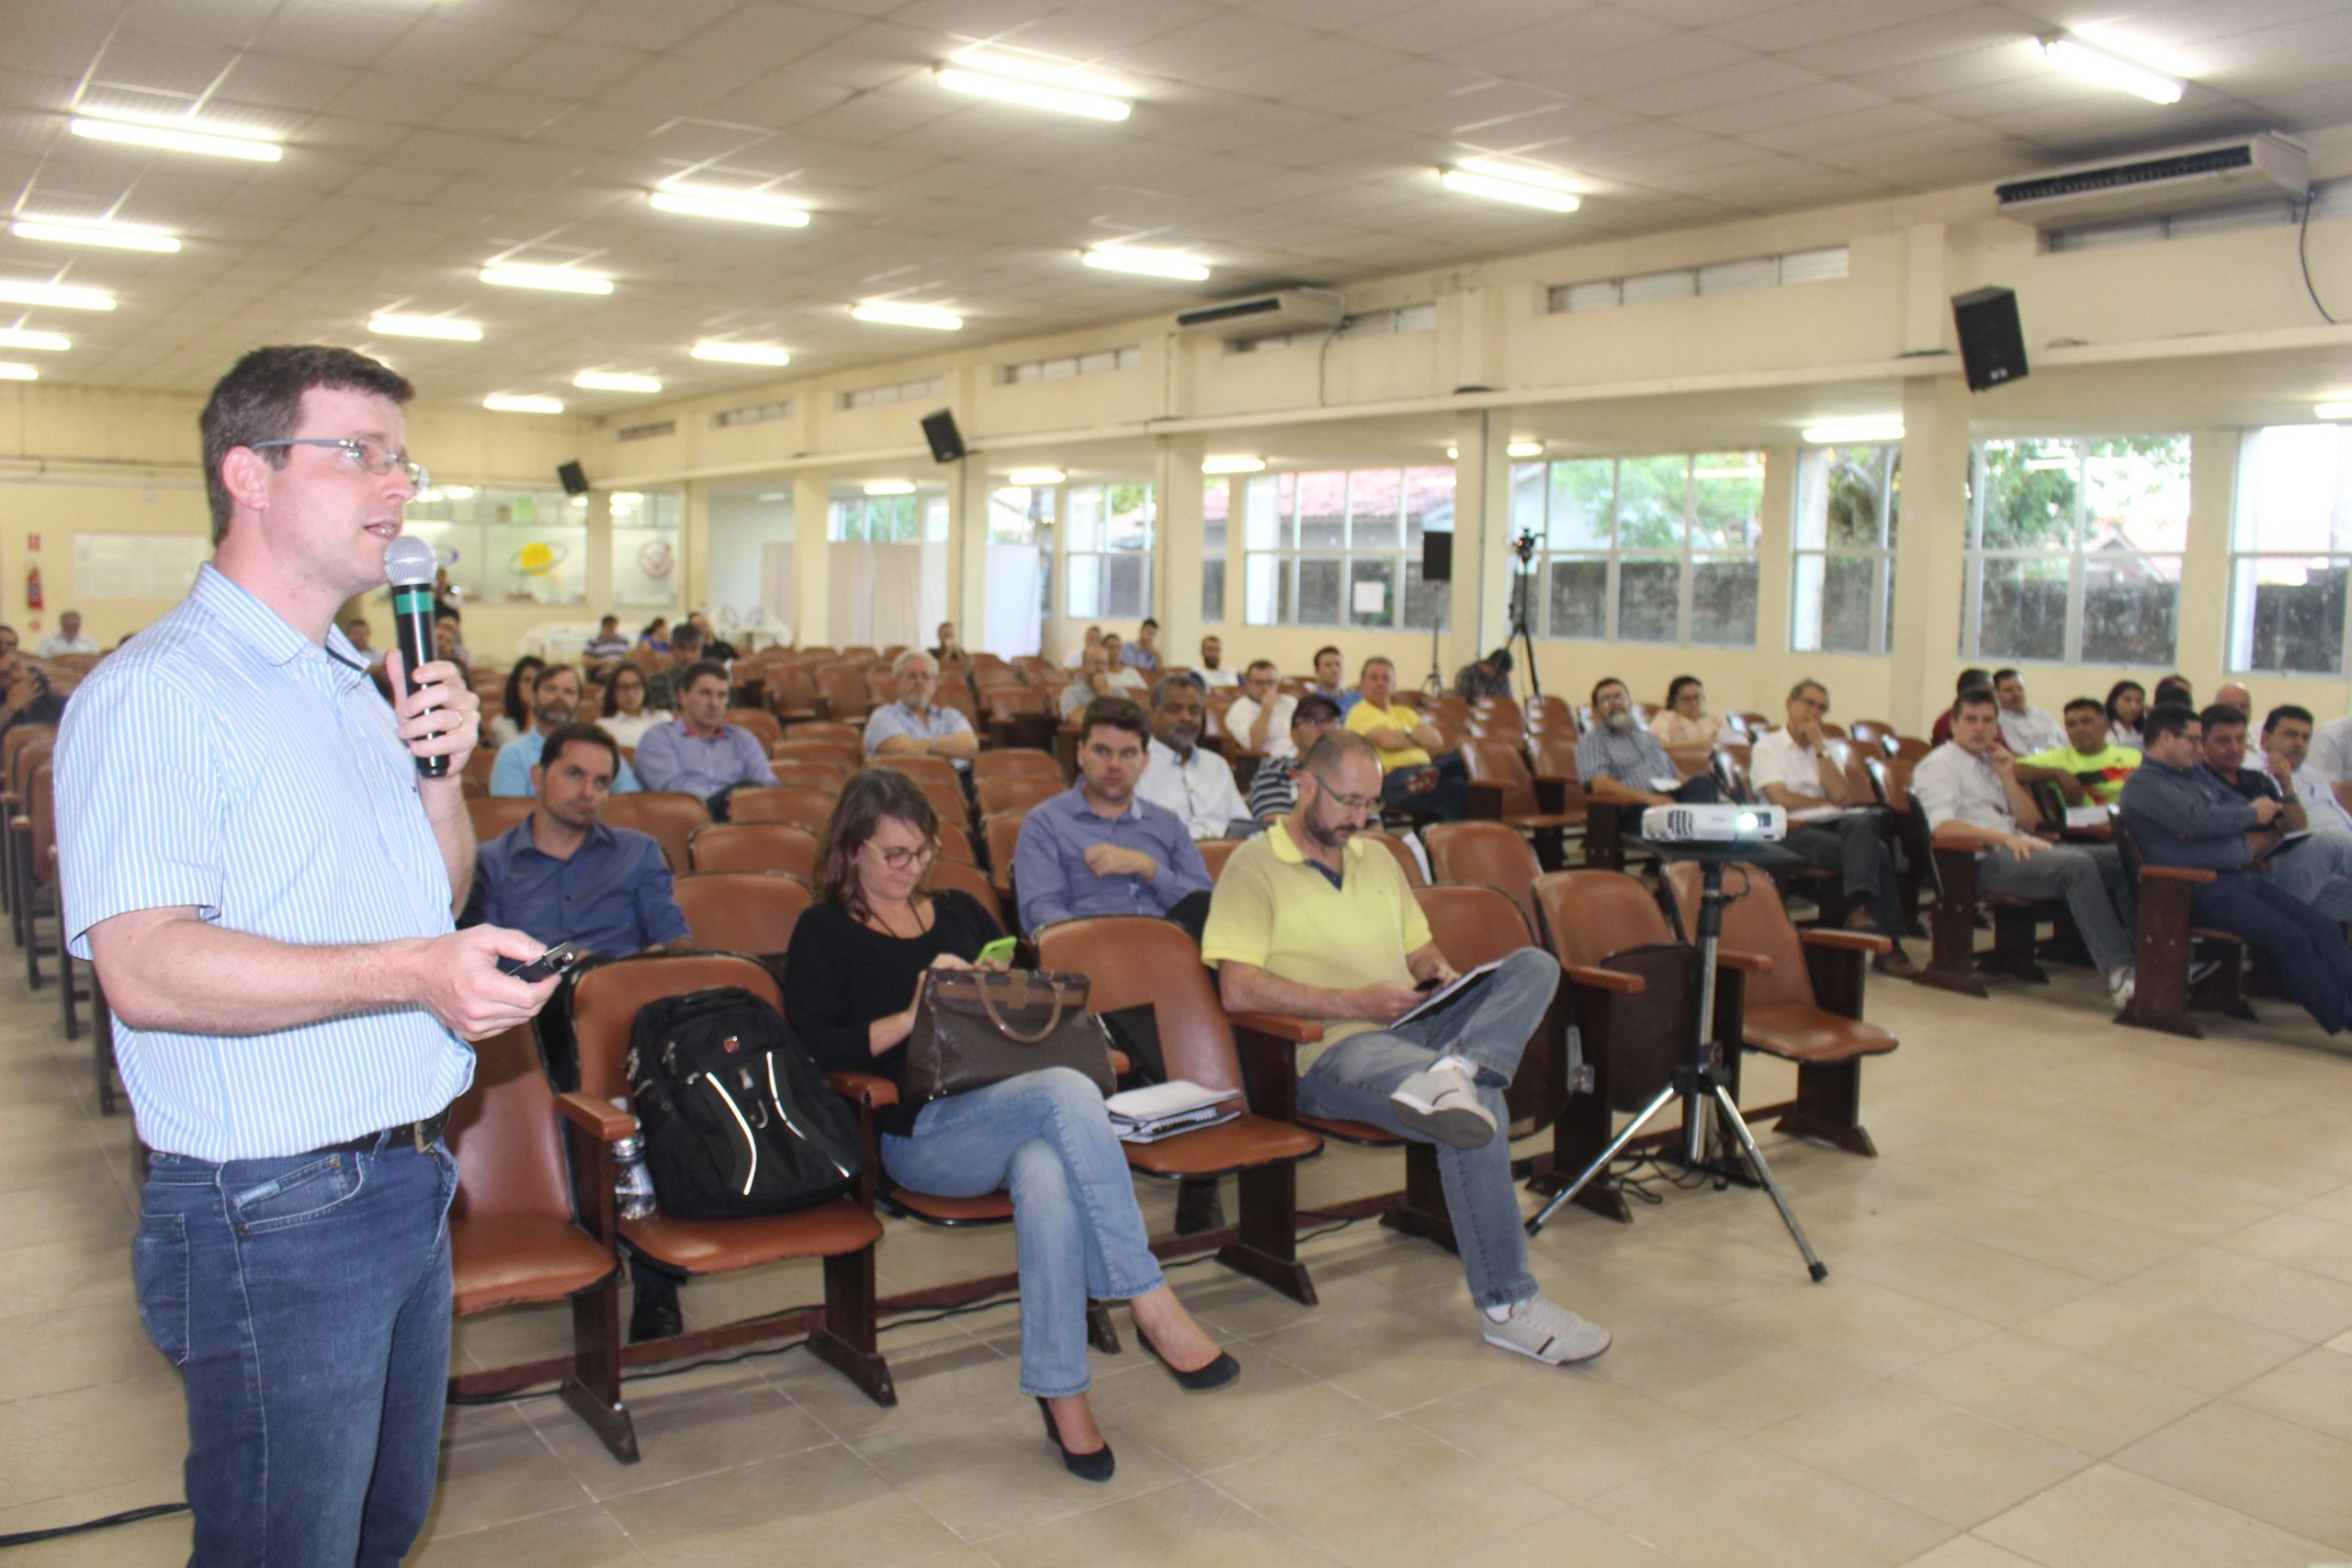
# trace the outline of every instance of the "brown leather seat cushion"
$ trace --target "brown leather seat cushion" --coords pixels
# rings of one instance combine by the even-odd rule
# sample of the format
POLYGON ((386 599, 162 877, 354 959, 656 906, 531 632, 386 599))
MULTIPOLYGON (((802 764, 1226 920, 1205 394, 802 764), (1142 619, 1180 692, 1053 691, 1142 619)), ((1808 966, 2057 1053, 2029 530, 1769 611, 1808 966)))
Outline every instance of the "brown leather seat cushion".
POLYGON ((1502 818, 1505 823, 1516 829, 1540 830, 1581 826, 1587 821, 1584 813, 1506 813, 1502 818))
POLYGON ((1165 1177, 1220 1176, 1275 1163, 1308 1158, 1320 1151, 1321 1140, 1298 1127, 1246 1113, 1232 1122, 1183 1134, 1153 1144, 1124 1145, 1130 1168, 1165 1177))
POLYGON ((545 1303, 565 1299, 605 1280, 617 1267, 612 1255, 568 1220, 526 1215, 453 1216, 449 1231, 456 1313, 461 1315, 513 1304, 545 1303))
POLYGON ((684 1220, 658 1213, 644 1219, 620 1221, 622 1237, 652 1258, 692 1273, 724 1272, 786 1258, 835 1256, 854 1252, 880 1238, 880 1222, 853 1201, 844 1197, 810 1209, 782 1215, 711 1221, 684 1220))
POLYGON ((1302 1114, 1296 1119, 1301 1126, 1311 1128, 1349 1143, 1374 1145, 1398 1145, 1408 1141, 1401 1136, 1368 1123, 1339 1119, 1329 1119, 1302 1114))
POLYGON ((1827 1063, 1893 1052, 1898 1043, 1889 1032, 1865 1021, 1849 1019, 1798 1002, 1749 1002, 1744 1011, 1745 1043, 1766 1054, 1802 1063, 1827 1063))
POLYGON ((906 1188, 894 1188, 888 1193, 888 1201, 922 1220, 944 1225, 967 1225, 1001 1223, 1012 1219, 1013 1211, 1009 1192, 1000 1191, 972 1198, 955 1198, 920 1192, 906 1188))

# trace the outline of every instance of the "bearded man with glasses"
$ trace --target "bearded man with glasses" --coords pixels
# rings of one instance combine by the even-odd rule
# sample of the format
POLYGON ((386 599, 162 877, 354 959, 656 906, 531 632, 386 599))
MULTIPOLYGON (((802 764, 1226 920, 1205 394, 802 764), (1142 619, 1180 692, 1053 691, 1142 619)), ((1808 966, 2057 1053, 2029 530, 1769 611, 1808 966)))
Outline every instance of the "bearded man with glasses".
POLYGON ((1403 1016, 1427 999, 1419 987, 1456 979, 1396 860, 1361 836, 1382 805, 1382 759, 1363 737, 1336 730, 1313 742, 1297 771, 1298 800, 1288 815, 1234 852, 1216 886, 1202 942, 1203 959, 1217 968, 1222 1000, 1228 1011, 1266 1013, 1321 1021, 1325 1038, 1297 1086, 1298 1109, 1311 1115, 1366 1122, 1434 1147, 1460 1257, 1486 1342, 1555 1366, 1588 1360, 1608 1348, 1610 1334, 1544 1296, 1531 1272, 1507 1137, 1503 1095, 1561 977, 1556 959, 1533 946, 1518 951, 1448 1002, 1408 1021, 1403 1016))

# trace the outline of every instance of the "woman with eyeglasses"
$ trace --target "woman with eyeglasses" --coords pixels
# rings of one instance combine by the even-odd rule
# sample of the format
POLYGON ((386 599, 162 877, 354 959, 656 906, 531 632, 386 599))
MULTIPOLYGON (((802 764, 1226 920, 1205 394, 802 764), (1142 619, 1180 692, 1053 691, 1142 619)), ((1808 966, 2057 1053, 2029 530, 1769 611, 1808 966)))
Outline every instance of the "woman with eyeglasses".
MULTIPOLYGON (((1143 1344, 1188 1391, 1230 1383, 1240 1372, 1177 1301, 1152 1255, 1126 1164, 1098 1089, 1081 1074, 1054 1067, 920 1105, 899 1104, 882 1112, 879 1144, 884 1169, 909 1189, 948 1198, 1011 1191, 1023 1314, 1021 1388, 1038 1401, 1047 1433, 1069 1473, 1097 1483, 1112 1478, 1114 1456, 1091 1414, 1086 1314, 1089 1299, 1127 1299, 1143 1344)), ((901 1083, 926 970, 972 967, 983 945, 1000 935, 997 920, 967 894, 925 887, 937 846, 937 817, 917 784, 895 770, 861 769, 844 784, 818 854, 819 899, 797 924, 784 985, 786 1013, 795 1030, 826 1069, 864 1071, 901 1083)))
POLYGON ((1648 728, 1663 748, 1690 748, 1713 745, 1721 727, 1720 719, 1706 712, 1703 684, 1693 675, 1679 675, 1669 683, 1665 708, 1651 718, 1648 728))
POLYGON ((634 750, 646 731, 657 724, 671 720, 676 716, 653 710, 647 705, 649 689, 646 675, 635 666, 624 663, 614 668, 606 691, 607 712, 595 721, 622 747, 634 750))
POLYGON ((504 688, 500 712, 482 726, 483 744, 495 750, 531 729, 537 678, 546 661, 535 656, 524 656, 511 669, 504 688))

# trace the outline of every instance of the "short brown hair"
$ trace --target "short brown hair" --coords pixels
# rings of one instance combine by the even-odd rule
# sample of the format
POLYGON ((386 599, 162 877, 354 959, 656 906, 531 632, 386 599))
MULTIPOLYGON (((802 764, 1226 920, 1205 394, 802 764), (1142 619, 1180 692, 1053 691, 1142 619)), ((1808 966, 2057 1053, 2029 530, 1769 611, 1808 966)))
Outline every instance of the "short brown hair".
POLYGON ((1140 740, 1148 737, 1148 725, 1142 708, 1129 698, 1102 695, 1092 700, 1082 712, 1079 724, 1079 739, 1081 746, 1087 743, 1094 728, 1107 727, 1131 733, 1140 740))
POLYGON ((695 683, 706 676, 717 677, 724 685, 729 683, 727 669, 718 661, 707 660, 691 662, 679 671, 674 689, 680 696, 692 688, 695 683))
MULTIPOLYGON (((248 352, 214 388, 198 420, 215 547, 226 536, 233 502, 221 475, 222 463, 232 450, 289 437, 299 425, 302 395, 311 389, 371 392, 402 405, 413 397, 413 384, 387 367, 353 350, 320 344, 269 346, 248 352)), ((288 451, 281 446, 263 455, 274 468, 283 468, 288 451)))

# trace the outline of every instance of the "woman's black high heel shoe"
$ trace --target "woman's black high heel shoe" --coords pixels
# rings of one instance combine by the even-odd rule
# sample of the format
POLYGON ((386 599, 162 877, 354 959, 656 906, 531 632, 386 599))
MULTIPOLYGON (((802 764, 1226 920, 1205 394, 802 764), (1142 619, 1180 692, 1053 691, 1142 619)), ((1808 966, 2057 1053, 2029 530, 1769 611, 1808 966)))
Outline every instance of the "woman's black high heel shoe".
POLYGON ((1105 1483, 1112 1479, 1115 1469, 1115 1457, 1107 1442, 1099 1450, 1084 1453, 1072 1453, 1062 1441, 1051 1407, 1046 1399, 1038 1397, 1037 1402, 1050 1439, 1060 1453, 1066 1469, 1073 1475, 1089 1482, 1105 1483))
POLYGON ((1136 1335, 1148 1350, 1167 1371, 1182 1388, 1188 1392, 1206 1392, 1232 1383, 1240 1376, 1241 1369, 1238 1363, 1229 1353, 1220 1352, 1215 1359, 1201 1368, 1189 1371, 1178 1370, 1159 1348, 1138 1323, 1136 1335))

